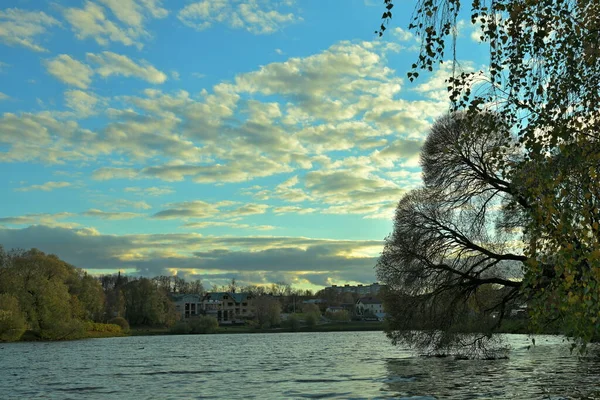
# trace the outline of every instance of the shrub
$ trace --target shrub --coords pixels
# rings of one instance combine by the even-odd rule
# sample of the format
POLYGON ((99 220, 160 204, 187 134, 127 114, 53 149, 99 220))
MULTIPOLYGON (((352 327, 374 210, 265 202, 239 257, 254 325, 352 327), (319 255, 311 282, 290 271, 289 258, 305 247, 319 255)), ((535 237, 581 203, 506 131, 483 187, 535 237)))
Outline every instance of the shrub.
POLYGON ((298 330, 300 325, 300 321, 297 315, 292 313, 286 322, 286 324, 292 331, 296 331, 298 330))
POLYGON ((117 333, 122 333, 123 331, 121 326, 116 324, 108 323, 107 324, 101 323, 87 322, 86 321, 85 326, 86 331, 100 332, 117 333))
POLYGON ((190 325, 186 322, 181 321, 176 323, 170 328, 171 333, 178 334, 186 334, 191 333, 191 329, 190 325))
POLYGON ((77 339, 86 337, 86 326, 82 321, 75 319, 67 319, 65 320, 54 320, 50 322, 46 322, 46 326, 38 331, 37 333, 42 340, 66 340, 77 339))
POLYGON ((108 321, 109 324, 114 324, 120 326, 121 330, 126 333, 128 333, 130 329, 129 323, 128 322, 125 318, 121 317, 115 317, 108 321))
POLYGON ((348 312, 349 311, 343 310, 342 311, 332 312, 327 312, 325 317, 333 321, 348 321, 350 320, 350 316, 348 312))
POLYGON ((310 313, 305 316, 305 322, 307 326, 311 328, 315 326, 316 325, 319 318, 319 316, 315 313, 310 313))
POLYGON ((200 334, 214 333, 218 328, 218 323, 217 319, 211 316, 199 316, 189 321, 189 325, 191 329, 191 333, 200 334))

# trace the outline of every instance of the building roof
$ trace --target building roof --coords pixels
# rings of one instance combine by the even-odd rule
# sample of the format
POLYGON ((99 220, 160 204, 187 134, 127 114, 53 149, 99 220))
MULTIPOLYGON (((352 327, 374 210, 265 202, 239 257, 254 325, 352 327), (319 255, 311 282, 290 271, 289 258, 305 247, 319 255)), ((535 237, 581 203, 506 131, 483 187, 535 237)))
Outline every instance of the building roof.
POLYGON ((247 301, 251 297, 251 293, 242 293, 220 292, 210 292, 205 294, 203 300, 223 301, 225 296, 228 296, 227 300, 231 299, 235 301, 233 302, 239 303, 247 301))
POLYGON ((307 300, 305 300, 304 299, 303 304, 318 304, 323 302, 323 300, 321 299, 311 299, 307 300))
POLYGON ((202 297, 198 294, 170 294, 171 299, 175 302, 185 301, 190 302, 200 302, 201 298, 202 297))
POLYGON ((357 302, 357 303, 359 302, 363 304, 382 304, 381 300, 375 297, 361 297, 357 302))

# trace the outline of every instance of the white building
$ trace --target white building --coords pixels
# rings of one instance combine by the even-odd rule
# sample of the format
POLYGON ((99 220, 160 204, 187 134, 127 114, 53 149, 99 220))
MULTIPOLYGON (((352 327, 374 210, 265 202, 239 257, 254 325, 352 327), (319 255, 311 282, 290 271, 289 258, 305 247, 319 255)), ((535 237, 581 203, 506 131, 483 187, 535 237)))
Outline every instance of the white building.
POLYGON ((375 297, 363 297, 358 299, 355 306, 356 308, 356 314, 364 316, 371 316, 375 317, 380 320, 384 319, 386 314, 385 314, 381 300, 375 297))

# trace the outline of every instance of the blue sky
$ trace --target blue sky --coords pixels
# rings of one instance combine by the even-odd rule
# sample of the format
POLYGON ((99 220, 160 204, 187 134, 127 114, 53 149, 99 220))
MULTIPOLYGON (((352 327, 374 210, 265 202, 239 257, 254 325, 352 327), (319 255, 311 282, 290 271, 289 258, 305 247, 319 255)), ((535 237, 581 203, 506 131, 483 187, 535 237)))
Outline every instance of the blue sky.
MULTIPOLYGON (((234 277, 243 285, 284 281, 299 287, 316 289, 326 285, 375 282, 374 266, 384 238, 391 231, 394 206, 404 193, 421 185, 418 152, 432 121, 448 109, 444 79, 450 71, 448 64, 412 83, 404 77, 418 55, 418 40, 406 30, 412 10, 410 2, 397 2, 392 25, 381 40, 373 34, 383 10, 382 0, 319 1, 215 0, 60 0, 56 1, 3 0, 0 11, 0 179, 4 184, 0 222, 0 243, 6 248, 38 248, 98 274, 121 270, 137 275, 179 274, 188 278, 202 278, 206 285, 223 284, 234 277)), ((463 68, 478 68, 486 61, 474 28, 461 20, 459 57, 463 68)))

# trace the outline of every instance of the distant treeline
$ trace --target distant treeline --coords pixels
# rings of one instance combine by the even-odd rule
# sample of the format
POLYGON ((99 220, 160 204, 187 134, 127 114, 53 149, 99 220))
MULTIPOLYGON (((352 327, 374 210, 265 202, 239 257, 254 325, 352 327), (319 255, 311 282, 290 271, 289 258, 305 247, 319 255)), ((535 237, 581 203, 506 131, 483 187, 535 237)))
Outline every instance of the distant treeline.
MULTIPOLYGON (((12 341, 21 339, 25 333, 28 339, 58 340, 88 337, 91 330, 100 336, 104 333, 116 333, 115 323, 124 332, 129 331, 129 326, 162 327, 172 327, 179 318, 171 294, 205 294, 205 289, 201 280, 187 281, 179 276, 159 276, 152 278, 134 277, 118 274, 95 277, 53 255, 35 249, 6 251, 0 244, 0 341, 12 341), (105 327, 101 324, 114 324, 105 327)), ((255 297, 272 296, 277 298, 278 310, 285 312, 299 312, 301 300, 317 297, 323 298, 330 306, 357 300, 352 294, 335 295, 330 291, 313 292, 294 288, 288 284, 281 282, 263 286, 239 286, 233 278, 229 285, 211 287, 211 291, 248 292, 255 297)), ((266 324, 257 315, 259 325, 266 324)))
POLYGON ((136 326, 172 326, 178 318, 174 304, 169 297, 169 293, 202 293, 204 290, 200 281, 188 282, 178 277, 134 278, 117 274, 97 278, 53 255, 46 254, 36 249, 6 251, 0 245, 0 341, 17 341, 26 333, 30 339, 59 340, 87 337, 90 330, 98 332, 113 332, 115 328, 100 325, 105 323, 117 324, 125 331, 129 329, 129 324, 136 326))

